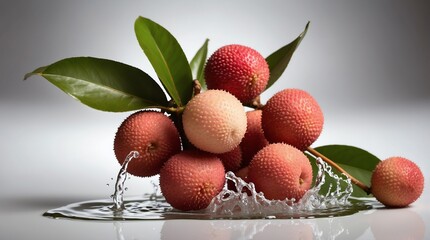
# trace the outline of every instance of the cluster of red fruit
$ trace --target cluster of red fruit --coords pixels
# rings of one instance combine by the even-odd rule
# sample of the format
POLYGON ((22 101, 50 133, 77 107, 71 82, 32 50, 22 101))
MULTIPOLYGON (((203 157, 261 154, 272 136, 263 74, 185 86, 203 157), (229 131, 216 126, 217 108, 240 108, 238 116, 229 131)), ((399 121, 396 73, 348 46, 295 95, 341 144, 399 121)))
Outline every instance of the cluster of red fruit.
MULTIPOLYGON (((129 163, 128 172, 134 175, 145 177, 160 174, 160 188, 167 202, 178 210, 197 210, 206 208, 214 197, 222 190, 225 182, 225 171, 232 171, 245 180, 254 183, 257 191, 263 192, 266 198, 283 200, 287 198, 298 201, 312 185, 312 170, 309 160, 303 152, 318 138, 322 130, 324 121, 323 114, 316 100, 308 92, 297 89, 285 89, 272 96, 264 106, 259 102, 259 95, 265 90, 269 77, 269 68, 265 60, 256 50, 240 45, 228 45, 217 50, 208 60, 205 66, 205 79, 208 90, 196 93, 186 106, 175 116, 168 116, 162 112, 146 110, 132 114, 122 123, 117 132, 114 143, 114 150, 118 161, 122 164, 130 151, 137 150, 140 156, 129 163), (255 106, 255 110, 246 112, 244 106, 255 106)), ((387 206, 399 207, 408 205, 419 197, 423 189, 423 177, 418 167, 410 161, 403 158, 393 158, 382 162, 376 169, 372 178, 372 193, 387 206)))

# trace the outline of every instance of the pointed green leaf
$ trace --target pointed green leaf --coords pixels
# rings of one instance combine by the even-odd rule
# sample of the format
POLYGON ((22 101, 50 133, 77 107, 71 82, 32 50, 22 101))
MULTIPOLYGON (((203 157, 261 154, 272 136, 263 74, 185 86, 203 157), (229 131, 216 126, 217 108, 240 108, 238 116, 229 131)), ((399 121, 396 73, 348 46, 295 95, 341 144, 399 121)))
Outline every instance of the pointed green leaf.
POLYGON ((266 58, 266 60, 269 66, 270 72, 270 77, 267 85, 266 90, 274 84, 281 76, 288 65, 293 54, 305 36, 307 32, 310 22, 308 22, 305 27, 304 31, 293 41, 287 45, 279 49, 266 58))
POLYGON ((121 112, 135 110, 144 108, 166 106, 168 105, 166 97, 163 91, 160 87, 149 75, 137 68, 121 63, 105 59, 101 59, 89 57, 77 57, 73 58, 64 59, 45 67, 41 67, 25 75, 25 79, 33 75, 40 75, 65 92, 80 101, 84 104, 96 109, 104 111, 121 112))
POLYGON ((145 54, 149 60, 162 83, 168 93, 178 106, 183 106, 191 99, 193 91, 193 81, 190 66, 184 53, 181 47, 175 38, 163 27, 149 19, 141 17, 138 17, 135 23, 135 32, 139 43, 145 54))
MULTIPOLYGON (((370 186, 371 175, 373 171, 376 166, 381 160, 372 154, 362 149, 356 147, 343 145, 328 145, 315 148, 315 150, 327 157, 336 163, 345 170, 351 175, 359 180, 368 186, 370 186)), ((357 186, 353 185, 353 190, 352 197, 368 197, 370 196, 357 186)), ((326 179, 328 182, 324 184, 320 192, 320 193, 325 194, 328 190, 330 183, 335 187, 335 181, 326 174, 326 179)), ((314 170, 314 180, 316 175, 316 168, 317 170, 315 159, 312 157, 308 156, 311 161, 312 166, 314 170)), ((333 172, 334 172, 340 176, 340 172, 333 168, 333 172)))
POLYGON ((30 77, 36 74, 39 74, 43 72, 48 66, 43 66, 41 67, 40 67, 31 72, 30 72, 26 74, 25 73, 24 80, 25 80, 30 77))
POLYGON ((192 59, 190 63, 191 71, 192 71, 193 79, 197 79, 200 83, 202 89, 206 89, 206 85, 204 77, 204 67, 207 59, 208 49, 208 45, 209 39, 206 39, 206 40, 201 48, 200 48, 192 59))

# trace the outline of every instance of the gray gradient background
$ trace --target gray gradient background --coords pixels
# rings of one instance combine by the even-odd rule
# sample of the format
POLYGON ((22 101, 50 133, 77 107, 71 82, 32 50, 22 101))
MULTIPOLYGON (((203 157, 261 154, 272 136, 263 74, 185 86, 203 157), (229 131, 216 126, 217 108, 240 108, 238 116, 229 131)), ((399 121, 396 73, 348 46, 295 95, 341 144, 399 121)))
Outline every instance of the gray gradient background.
MULTIPOLYGON (((138 44, 133 31, 134 20, 140 15, 150 18, 167 28, 179 40, 189 60, 206 38, 210 38, 209 53, 224 45, 234 43, 251 46, 266 56, 297 37, 307 22, 311 21, 308 33, 279 82, 262 96, 263 102, 280 89, 293 87, 307 90, 318 100, 325 114, 325 130, 314 146, 337 143, 354 145, 368 150, 382 159, 394 155, 402 155, 418 163, 427 177, 430 172, 428 145, 430 109, 430 13, 430 2, 425 1, 194 1, 24 1, 1 1, 0 12, 0 181, 1 239, 23 239, 39 227, 36 237, 50 238, 47 228, 56 228, 46 219, 38 216, 45 210, 75 201, 108 197, 112 191, 112 180, 119 167, 113 155, 112 142, 117 127, 129 113, 107 113, 91 109, 74 100, 40 77, 34 77, 22 82, 24 74, 38 67, 72 56, 91 56, 112 59, 138 67, 155 77, 153 70, 138 44), (23 220, 28 231, 17 231, 13 226, 23 220)), ((139 194, 150 189, 149 181, 131 178, 128 195, 139 194)), ((83 224, 76 224, 98 236, 115 240, 115 234, 97 235, 101 232, 83 224)), ((57 222, 57 231, 68 232, 76 223, 65 226, 57 222)), ((424 195, 416 204, 423 204, 429 201, 427 184, 424 195)), ((161 222, 156 222, 154 235, 158 236, 161 222)), ((421 218, 429 224, 429 215, 421 213, 421 218)), ((70 240, 79 236, 69 235, 70 240)))

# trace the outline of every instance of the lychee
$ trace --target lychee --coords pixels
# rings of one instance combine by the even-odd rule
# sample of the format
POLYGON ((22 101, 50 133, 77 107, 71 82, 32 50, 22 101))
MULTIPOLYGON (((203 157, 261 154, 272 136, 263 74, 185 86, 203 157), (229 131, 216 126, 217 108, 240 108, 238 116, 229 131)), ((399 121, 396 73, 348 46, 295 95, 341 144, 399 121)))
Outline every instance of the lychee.
POLYGON ((232 150, 239 145, 246 131, 246 114, 240 101, 228 92, 220 90, 208 90, 195 96, 186 106, 182 116, 183 128, 186 136, 191 143, 196 147, 204 151, 218 154, 227 152, 232 150))
POLYGON ((255 50, 250 47, 234 44, 222 47, 213 53, 206 63, 205 70, 205 78, 208 89, 220 89, 228 91, 239 99, 242 103, 246 104, 250 102, 255 98, 260 95, 262 91, 266 88, 270 73, 268 65, 263 56, 255 50))
POLYGON ((237 170, 241 167, 242 159, 242 151, 239 145, 237 147, 230 151, 225 153, 219 154, 217 154, 217 157, 219 157, 223 164, 226 172, 229 171, 233 171, 233 172, 237 170))
POLYGON ((418 166, 413 162, 405 158, 399 157, 391 157, 379 163, 376 167, 372 175, 371 182, 371 191, 378 201, 379 201, 388 207, 405 207, 417 200, 420 196, 424 187, 424 178, 422 173, 418 166))
POLYGON ((263 108, 262 117, 262 125, 266 139, 271 143, 282 142, 292 145, 300 150, 304 150, 310 146, 319 136, 322 131, 324 120, 323 114, 320 107, 315 99, 308 92, 298 89, 286 89, 277 93, 271 97, 263 108))
POLYGON ((187 150, 171 157, 165 164, 161 170, 160 175, 160 188, 167 202, 177 209, 185 211, 192 210, 198 210, 206 208, 214 197, 222 190, 225 180, 225 171, 221 160, 213 154, 208 153, 197 150, 187 150))
POLYGON ((297 201, 299 201, 312 184, 312 168, 308 159, 303 152, 292 146, 282 143, 277 143, 273 144, 270 144, 262 149, 255 155, 250 164, 248 170, 248 179, 255 184, 256 190, 263 192, 266 198, 269 199, 283 200, 287 198, 290 199, 294 198, 297 201))
POLYGON ((139 111, 126 118, 119 127, 114 140, 114 151, 117 159, 120 164, 124 162, 127 155, 134 150, 139 152, 139 156, 131 161, 128 166, 127 171, 133 175, 143 177, 148 177, 158 174, 165 161, 181 150, 181 144, 179 134, 173 122, 167 116, 160 112, 152 111, 139 111))
POLYGON ((256 153, 264 147, 270 143, 266 139, 263 132, 261 120, 262 114, 262 110, 254 110, 246 112, 247 118, 247 127, 245 135, 240 144, 242 151, 242 167, 248 166, 251 160, 256 153))

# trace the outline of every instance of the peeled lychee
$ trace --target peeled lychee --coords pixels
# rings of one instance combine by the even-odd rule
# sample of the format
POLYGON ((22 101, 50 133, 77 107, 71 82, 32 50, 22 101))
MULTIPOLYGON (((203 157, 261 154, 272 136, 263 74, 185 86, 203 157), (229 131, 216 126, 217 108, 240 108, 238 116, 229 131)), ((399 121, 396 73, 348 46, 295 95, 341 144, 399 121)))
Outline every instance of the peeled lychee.
POLYGON ((114 141, 114 152, 119 163, 123 164, 127 155, 132 151, 139 151, 139 156, 131 161, 128 166, 127 171, 133 175, 143 177, 148 177, 158 174, 165 161, 181 150, 181 144, 179 134, 173 122, 167 116, 160 112, 152 111, 141 111, 133 114, 124 120, 118 129, 114 141))
POLYGON ((269 143, 266 139, 263 132, 261 120, 262 112, 261 110, 254 110, 246 112, 247 118, 247 127, 245 135, 240 144, 242 151, 242 167, 248 166, 254 155, 260 150, 269 144, 269 143))
POLYGON ((219 158, 212 154, 196 150, 187 150, 171 157, 165 164, 161 170, 160 175, 160 185, 161 191, 169 204, 174 208, 185 211, 192 210, 198 210, 206 208, 214 197, 222 190, 225 180, 225 171, 222 163, 219 158))
POLYGON ((241 167, 242 159, 242 152, 240 147, 238 145, 237 147, 230 151, 225 153, 219 154, 216 156, 219 157, 223 164, 226 172, 229 171, 233 171, 233 172, 237 170, 241 167))
POLYGON ((242 103, 246 104, 250 102, 255 98, 260 95, 262 91, 266 88, 270 73, 268 65, 263 56, 254 49, 240 45, 235 44, 222 47, 214 52, 208 60, 205 67, 205 79, 209 90, 210 89, 220 89, 228 91, 239 99, 242 103))
POLYGON ((241 141, 245 133, 247 123, 245 111, 240 101, 228 92, 220 90, 208 90, 195 96, 186 106, 182 118, 184 132, 189 141, 196 147, 204 151, 218 154, 228 152, 237 147, 241 141))
POLYGON ((265 147, 256 154, 252 160, 248 168, 248 179, 255 184, 256 190, 263 192, 267 199, 285 200, 286 198, 290 199, 294 198, 296 201, 300 200, 305 193, 310 187, 312 183, 312 168, 308 159, 303 152, 292 146, 282 143, 275 143, 265 147))
POLYGON ((422 173, 418 166, 413 162, 405 158, 399 157, 391 157, 379 163, 372 174, 371 183, 371 191, 378 201, 379 201, 388 207, 405 207, 417 200, 420 196, 424 187, 424 178, 422 173))
POLYGON ((262 124, 265 136, 270 143, 281 142, 292 145, 300 150, 304 150, 310 146, 319 136, 322 131, 324 120, 323 114, 317 102, 310 94, 305 91, 297 89, 285 89, 271 97, 263 108, 262 117, 262 124))

